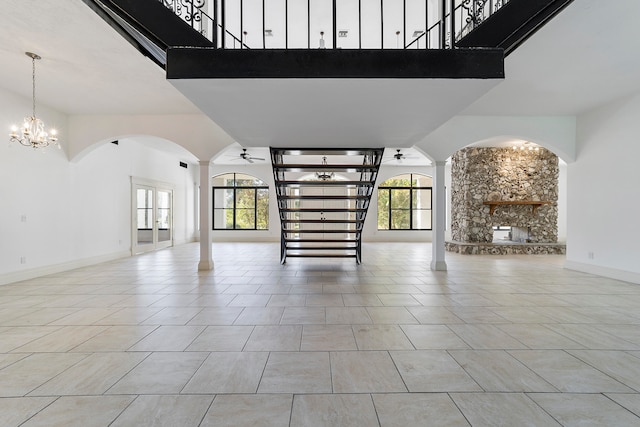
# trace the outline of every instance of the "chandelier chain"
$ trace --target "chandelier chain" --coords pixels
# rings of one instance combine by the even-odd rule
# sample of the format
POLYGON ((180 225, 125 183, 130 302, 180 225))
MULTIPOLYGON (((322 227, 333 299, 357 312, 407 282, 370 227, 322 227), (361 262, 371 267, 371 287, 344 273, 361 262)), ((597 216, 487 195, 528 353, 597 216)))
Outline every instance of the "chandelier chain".
POLYGON ((33 93, 32 100, 32 109, 33 113, 32 117, 36 117, 36 89, 35 68, 35 57, 32 57, 32 95, 33 93))

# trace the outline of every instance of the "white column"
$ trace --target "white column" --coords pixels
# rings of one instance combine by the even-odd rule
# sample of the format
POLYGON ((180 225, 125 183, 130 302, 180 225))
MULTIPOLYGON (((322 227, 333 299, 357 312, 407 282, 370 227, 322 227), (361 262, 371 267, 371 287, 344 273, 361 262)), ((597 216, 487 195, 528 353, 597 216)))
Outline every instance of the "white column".
POLYGON ((436 161, 434 166, 433 187, 433 203, 432 210, 433 216, 432 239, 432 253, 431 270, 442 271, 446 271, 447 267, 445 259, 445 235, 446 201, 445 178, 445 161, 436 161))
POLYGON ((211 182, 210 161, 199 161, 200 165, 199 214, 200 240, 200 260, 198 266, 198 270, 212 270, 214 266, 212 255, 212 193, 211 182))

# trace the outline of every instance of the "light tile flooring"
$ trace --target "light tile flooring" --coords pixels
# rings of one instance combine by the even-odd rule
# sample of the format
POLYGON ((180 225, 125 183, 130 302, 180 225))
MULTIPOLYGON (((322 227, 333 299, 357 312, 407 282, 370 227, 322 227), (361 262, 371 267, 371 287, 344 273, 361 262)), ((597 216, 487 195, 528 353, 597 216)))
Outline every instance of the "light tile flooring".
POLYGON ((278 244, 215 244, 214 249, 215 271, 197 273, 198 245, 192 244, 0 287, 0 426, 10 426, 354 426, 588 426, 640 426, 640 286, 562 269, 563 256, 520 256, 506 257, 447 255, 449 272, 431 272, 429 244, 366 244, 362 264, 334 259, 292 259, 282 267, 278 262, 278 244))

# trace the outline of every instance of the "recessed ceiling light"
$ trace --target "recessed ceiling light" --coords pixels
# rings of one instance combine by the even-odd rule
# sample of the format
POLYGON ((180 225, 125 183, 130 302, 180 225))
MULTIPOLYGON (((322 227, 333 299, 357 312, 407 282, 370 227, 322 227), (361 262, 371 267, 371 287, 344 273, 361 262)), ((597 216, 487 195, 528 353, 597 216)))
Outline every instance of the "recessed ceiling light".
POLYGON ((348 35, 348 30, 339 30, 338 33, 338 37, 347 37, 348 35))
POLYGON ((265 29, 264 32, 265 36, 268 37, 272 37, 273 35, 273 31, 270 29, 265 29))
POLYGON ((421 36, 424 32, 423 30, 416 30, 413 32, 413 36, 414 38, 417 37, 421 36))

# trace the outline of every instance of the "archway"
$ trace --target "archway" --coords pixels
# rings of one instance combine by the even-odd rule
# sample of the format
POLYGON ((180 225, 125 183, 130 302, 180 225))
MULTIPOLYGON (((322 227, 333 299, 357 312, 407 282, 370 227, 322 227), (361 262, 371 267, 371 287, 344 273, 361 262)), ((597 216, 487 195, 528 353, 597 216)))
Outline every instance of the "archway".
POLYGON ((565 253, 567 247, 558 239, 559 228, 566 237, 566 164, 553 152, 529 140, 498 136, 473 143, 455 152, 451 157, 449 206, 450 230, 447 246, 449 250, 463 253, 494 254, 529 253, 565 253))

